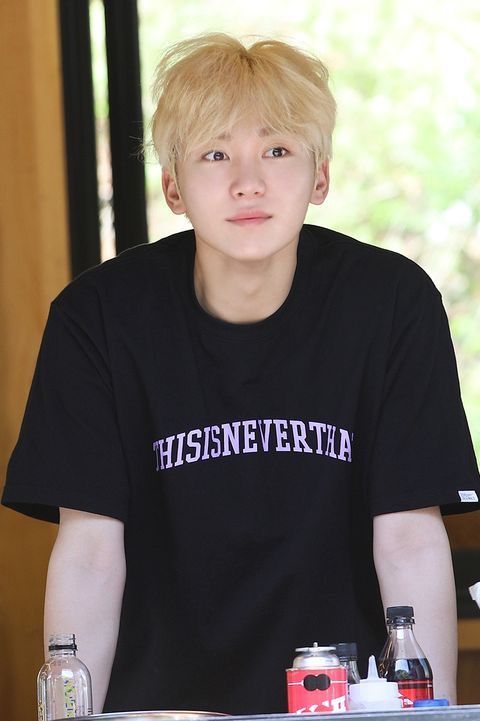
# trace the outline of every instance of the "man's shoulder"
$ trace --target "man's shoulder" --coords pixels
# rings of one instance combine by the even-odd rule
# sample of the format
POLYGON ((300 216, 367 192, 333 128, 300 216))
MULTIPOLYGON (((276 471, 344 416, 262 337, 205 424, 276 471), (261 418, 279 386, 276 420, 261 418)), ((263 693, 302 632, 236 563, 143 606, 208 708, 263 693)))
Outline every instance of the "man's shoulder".
POLYGON ((146 270, 152 268, 170 267, 172 259, 185 256, 194 245, 194 236, 193 229, 173 234, 154 242, 137 245, 121 252, 116 256, 100 264, 81 273, 70 285, 85 283, 102 283, 115 282, 118 278, 123 280, 125 276, 129 276, 133 283, 146 270))
POLYGON ((315 225, 304 224, 304 232, 309 239, 311 243, 320 243, 322 247, 345 257, 357 258, 374 263, 381 263, 404 266, 402 265, 416 265, 413 261, 400 253, 380 246, 365 242, 334 229, 315 225))
POLYGON ((362 281, 362 284, 382 282, 406 285, 427 287, 436 290, 435 286, 426 271, 412 259, 394 250, 364 242, 336 230, 319 226, 305 224, 303 231, 303 235, 310 247, 316 249, 323 258, 327 257, 334 264, 342 267, 345 273, 362 281))
POLYGON ((187 259, 194 246, 194 235, 192 230, 173 234, 155 242, 134 246, 120 253, 115 257, 105 261, 81 273, 66 286, 54 300, 54 304, 61 308, 66 308, 71 304, 93 303, 96 299, 100 304, 104 300, 116 300, 120 302, 134 302, 139 295, 145 295, 153 287, 158 289, 167 276, 181 272, 182 266, 181 259, 187 259))

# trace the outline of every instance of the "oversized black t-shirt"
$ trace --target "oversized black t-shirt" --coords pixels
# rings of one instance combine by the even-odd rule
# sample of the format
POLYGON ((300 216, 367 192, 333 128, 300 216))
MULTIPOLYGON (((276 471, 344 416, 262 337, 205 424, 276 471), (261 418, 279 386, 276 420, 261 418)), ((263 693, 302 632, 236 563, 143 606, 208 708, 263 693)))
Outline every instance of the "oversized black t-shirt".
POLYGON ((196 300, 193 283, 195 244, 193 230, 135 248, 78 277, 53 301, 20 436, 10 463, 3 502, 26 513, 55 522, 60 506, 111 516, 124 521, 127 574, 118 643, 105 710, 180 708, 243 713, 286 711, 285 672, 298 646, 356 640, 362 657, 378 652, 386 632, 372 557, 372 519, 375 515, 439 505, 445 513, 477 509, 480 481, 459 393, 455 362, 447 322, 438 292, 421 268, 400 255, 373 247, 332 231, 307 225, 301 231, 296 272, 288 298, 274 314, 257 324, 229 324, 207 314, 196 300))

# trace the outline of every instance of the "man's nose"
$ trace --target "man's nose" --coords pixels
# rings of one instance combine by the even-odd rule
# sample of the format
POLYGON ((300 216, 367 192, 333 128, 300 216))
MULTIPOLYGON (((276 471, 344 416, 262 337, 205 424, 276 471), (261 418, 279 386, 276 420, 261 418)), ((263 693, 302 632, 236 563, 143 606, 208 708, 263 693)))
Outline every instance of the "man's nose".
POLYGON ((231 192, 236 197, 255 197, 263 195, 265 191, 265 182, 258 164, 254 163, 244 163, 236 165, 233 169, 233 176, 231 186, 231 192))

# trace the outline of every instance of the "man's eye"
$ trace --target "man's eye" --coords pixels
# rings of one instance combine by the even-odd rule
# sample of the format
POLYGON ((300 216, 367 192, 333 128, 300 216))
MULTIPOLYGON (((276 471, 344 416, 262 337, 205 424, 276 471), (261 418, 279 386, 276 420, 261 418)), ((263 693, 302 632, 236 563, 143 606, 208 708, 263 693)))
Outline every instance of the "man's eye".
POLYGON ((227 157, 225 153, 222 151, 211 151, 204 155, 204 159, 211 161, 219 161, 223 160, 227 157))
POLYGON ((269 149, 266 153, 267 157, 284 157, 287 153, 288 152, 286 148, 280 146, 269 149))

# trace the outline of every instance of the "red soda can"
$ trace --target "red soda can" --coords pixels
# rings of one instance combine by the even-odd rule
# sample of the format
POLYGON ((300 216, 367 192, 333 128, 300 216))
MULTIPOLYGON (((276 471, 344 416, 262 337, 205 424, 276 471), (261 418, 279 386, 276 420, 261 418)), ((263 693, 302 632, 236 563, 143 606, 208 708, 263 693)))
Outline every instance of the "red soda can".
POLYGON ((341 712, 346 710, 346 702, 348 690, 347 679, 347 669, 341 665, 338 657, 334 652, 334 647, 321 647, 315 642, 312 647, 300 648, 295 649, 298 655, 294 659, 292 667, 286 670, 289 713, 301 714, 306 713, 341 712))

